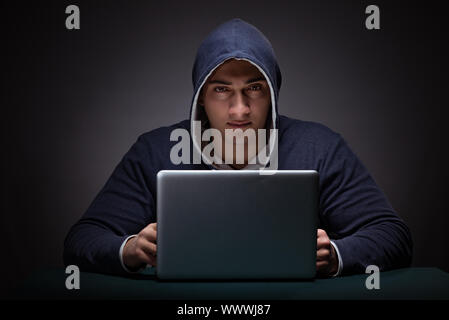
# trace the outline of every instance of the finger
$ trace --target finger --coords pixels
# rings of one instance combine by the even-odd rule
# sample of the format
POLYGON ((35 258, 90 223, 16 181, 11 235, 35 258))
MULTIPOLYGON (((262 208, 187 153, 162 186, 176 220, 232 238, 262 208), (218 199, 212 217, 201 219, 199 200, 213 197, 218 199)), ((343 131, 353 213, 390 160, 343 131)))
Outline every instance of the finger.
POLYGON ((324 260, 330 260, 330 250, 326 249, 321 249, 317 251, 317 260, 321 261, 324 260))
POLYGON ((150 255, 155 256, 157 255, 157 248, 156 244, 153 243, 148 241, 142 241, 140 244, 140 248, 146 253, 150 255))
POLYGON ((318 261, 317 260, 316 265, 317 270, 322 271, 327 269, 329 265, 329 262, 327 261, 318 261))
POLYGON ((327 236, 325 237, 319 237, 317 240, 317 249, 324 248, 330 248, 330 240, 327 236))
POLYGON ((157 250, 156 245, 154 242, 152 242, 145 238, 145 236, 139 235, 136 240, 135 245, 136 249, 140 249, 146 252, 146 253, 154 255, 155 254, 157 250))
POLYGON ((147 264, 148 265, 155 265, 155 257, 151 255, 149 255, 141 249, 137 249, 137 254, 140 261, 147 264))
POLYGON ((319 237, 327 233, 322 229, 317 229, 317 237, 319 237))
POLYGON ((153 256, 148 256, 148 261, 150 261, 146 263, 151 266, 156 266, 157 264, 157 257, 153 256))
POLYGON ((153 243, 156 243, 157 241, 157 232, 152 228, 148 227, 144 229, 143 229, 140 234, 141 235, 147 240, 153 243))
POLYGON ((157 231, 157 223, 150 223, 152 224, 148 224, 142 231, 144 231, 148 233, 151 232, 157 231))
POLYGON ((139 256, 140 260, 148 265, 152 266, 156 266, 157 262, 157 257, 155 256, 146 254, 145 252, 141 250, 141 255, 139 256))

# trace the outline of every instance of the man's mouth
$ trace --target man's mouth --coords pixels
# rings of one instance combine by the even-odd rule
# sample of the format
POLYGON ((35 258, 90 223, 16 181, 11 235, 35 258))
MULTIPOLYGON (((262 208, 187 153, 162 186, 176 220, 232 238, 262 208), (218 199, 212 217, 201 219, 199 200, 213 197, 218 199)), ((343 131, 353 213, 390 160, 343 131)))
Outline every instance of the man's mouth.
POLYGON ((230 121, 232 122, 227 122, 227 125, 232 128, 235 129, 241 128, 245 128, 251 125, 251 121, 230 121))

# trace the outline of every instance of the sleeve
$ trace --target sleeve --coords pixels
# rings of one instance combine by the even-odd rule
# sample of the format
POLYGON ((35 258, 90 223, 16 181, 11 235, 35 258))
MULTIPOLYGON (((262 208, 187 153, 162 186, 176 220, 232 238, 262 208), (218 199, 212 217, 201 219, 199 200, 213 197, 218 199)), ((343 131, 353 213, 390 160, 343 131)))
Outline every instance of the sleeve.
POLYGON ((156 174, 151 167, 149 158, 150 150, 141 135, 138 140, 125 155, 116 167, 108 180, 82 217, 70 230, 64 242, 64 252, 63 257, 65 265, 73 264, 78 266, 81 270, 86 271, 115 274, 124 274, 129 273, 122 266, 120 255, 120 248, 129 236, 136 234, 150 223, 156 220, 153 194, 151 190, 150 179, 151 175, 156 174))
POLYGON ((404 222, 397 214, 389 203, 387 199, 365 167, 340 135, 329 145, 326 155, 320 165, 320 219, 323 226, 338 249, 342 265, 341 275, 364 273, 368 265, 377 265, 381 271, 408 266, 411 264, 413 243, 409 229, 404 222))
POLYGON ((334 274, 330 276, 332 277, 336 277, 340 275, 342 271, 343 265, 339 251, 338 247, 335 243, 335 242, 331 240, 331 244, 334 248, 337 256, 338 261, 338 265, 337 272, 334 274))

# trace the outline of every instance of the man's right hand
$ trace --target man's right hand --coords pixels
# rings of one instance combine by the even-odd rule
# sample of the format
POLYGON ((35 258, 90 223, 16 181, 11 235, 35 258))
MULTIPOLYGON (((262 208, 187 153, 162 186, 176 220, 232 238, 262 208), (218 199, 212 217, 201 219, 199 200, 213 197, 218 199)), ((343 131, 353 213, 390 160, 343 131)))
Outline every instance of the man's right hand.
POLYGON ((132 270, 138 269, 146 264, 156 266, 157 260, 156 254, 157 252, 157 247, 156 243, 157 235, 157 223, 152 223, 140 231, 138 235, 128 240, 124 247, 123 252, 123 261, 126 267, 132 270))

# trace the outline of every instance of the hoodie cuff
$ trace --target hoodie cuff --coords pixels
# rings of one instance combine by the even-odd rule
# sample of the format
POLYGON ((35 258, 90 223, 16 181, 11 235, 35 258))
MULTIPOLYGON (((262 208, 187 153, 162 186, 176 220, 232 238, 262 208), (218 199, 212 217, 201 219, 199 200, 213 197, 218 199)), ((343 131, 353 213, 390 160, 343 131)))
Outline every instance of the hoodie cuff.
POLYGON ((124 270, 129 273, 139 273, 145 269, 146 267, 146 265, 136 270, 131 270, 125 266, 124 262, 123 261, 123 253, 124 247, 129 239, 133 238, 137 236, 137 234, 129 236, 122 242, 122 244, 119 251, 119 257, 121 265, 124 270))
POLYGON ((331 277, 335 277, 339 276, 342 272, 343 268, 343 264, 340 253, 338 247, 335 243, 335 242, 331 240, 331 244, 334 248, 337 255, 338 263, 338 267, 337 272, 333 275, 331 275, 331 277))

